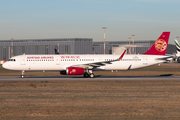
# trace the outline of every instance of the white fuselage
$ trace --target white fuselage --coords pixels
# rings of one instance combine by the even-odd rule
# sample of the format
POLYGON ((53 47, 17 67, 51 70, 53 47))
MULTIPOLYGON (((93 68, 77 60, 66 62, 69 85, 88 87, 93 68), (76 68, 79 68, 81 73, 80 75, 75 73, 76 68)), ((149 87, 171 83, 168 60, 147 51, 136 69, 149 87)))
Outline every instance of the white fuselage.
MULTIPOLYGON (((80 66, 86 64, 91 64, 104 61, 111 61, 111 60, 119 58, 120 55, 78 55, 75 54, 71 55, 21 55, 13 57, 10 60, 3 64, 3 67, 7 69, 14 70, 66 70, 67 67, 78 65, 80 66)), ((134 54, 132 55, 124 55, 123 59, 122 59, 119 61, 112 62, 111 64, 105 64, 102 66, 96 67, 91 70, 127 70, 139 68, 148 66, 160 63, 165 62, 164 60, 159 60, 156 58, 164 58, 168 56, 158 55, 140 55, 134 54)))

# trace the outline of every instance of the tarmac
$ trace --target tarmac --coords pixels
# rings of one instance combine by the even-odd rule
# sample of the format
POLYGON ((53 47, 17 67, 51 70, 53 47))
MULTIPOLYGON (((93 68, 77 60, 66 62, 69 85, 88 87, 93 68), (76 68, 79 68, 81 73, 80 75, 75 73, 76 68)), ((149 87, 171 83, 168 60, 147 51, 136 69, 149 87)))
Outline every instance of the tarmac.
POLYGON ((81 76, 25 76, 25 78, 21 78, 20 76, 0 76, 0 81, 180 81, 180 76, 173 76, 169 75, 165 75, 163 76, 95 76, 95 78, 85 78, 81 76))

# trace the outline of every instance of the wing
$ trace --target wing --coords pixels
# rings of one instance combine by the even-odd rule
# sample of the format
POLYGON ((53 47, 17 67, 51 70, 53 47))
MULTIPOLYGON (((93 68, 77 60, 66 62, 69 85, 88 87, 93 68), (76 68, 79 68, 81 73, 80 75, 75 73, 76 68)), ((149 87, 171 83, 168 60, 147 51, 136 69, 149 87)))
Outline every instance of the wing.
POLYGON ((109 61, 105 61, 90 63, 86 64, 74 65, 70 67, 79 67, 87 69, 90 69, 102 66, 105 66, 107 64, 112 64, 112 62, 114 62, 118 61, 122 59, 126 51, 126 49, 121 55, 120 57, 114 60, 109 61))

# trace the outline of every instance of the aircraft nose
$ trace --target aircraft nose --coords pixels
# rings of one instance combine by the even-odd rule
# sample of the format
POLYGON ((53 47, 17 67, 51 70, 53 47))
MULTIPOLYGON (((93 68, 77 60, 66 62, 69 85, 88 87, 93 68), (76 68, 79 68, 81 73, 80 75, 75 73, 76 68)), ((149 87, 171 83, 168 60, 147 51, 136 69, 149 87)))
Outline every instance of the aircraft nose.
POLYGON ((7 69, 7 63, 3 63, 2 66, 3 68, 7 69))

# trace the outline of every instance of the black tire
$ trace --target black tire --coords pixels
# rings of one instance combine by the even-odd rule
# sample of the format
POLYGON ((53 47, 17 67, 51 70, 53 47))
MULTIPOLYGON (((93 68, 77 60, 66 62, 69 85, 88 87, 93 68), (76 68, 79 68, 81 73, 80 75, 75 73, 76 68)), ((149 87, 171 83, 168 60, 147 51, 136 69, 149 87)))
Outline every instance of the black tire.
POLYGON ((88 78, 89 76, 89 74, 88 73, 84 73, 83 77, 84 75, 84 78, 88 78))
POLYGON ((26 76, 22 75, 21 74, 21 78, 24 78, 26 76))
POLYGON ((89 76, 90 78, 94 78, 94 74, 92 73, 90 73, 89 76))

